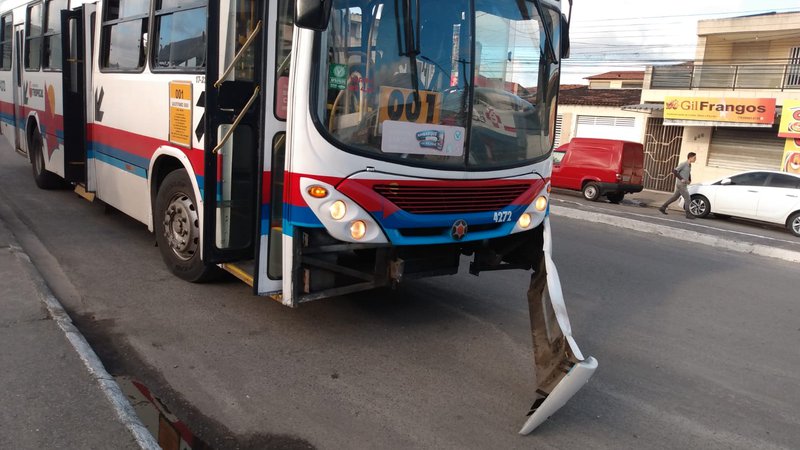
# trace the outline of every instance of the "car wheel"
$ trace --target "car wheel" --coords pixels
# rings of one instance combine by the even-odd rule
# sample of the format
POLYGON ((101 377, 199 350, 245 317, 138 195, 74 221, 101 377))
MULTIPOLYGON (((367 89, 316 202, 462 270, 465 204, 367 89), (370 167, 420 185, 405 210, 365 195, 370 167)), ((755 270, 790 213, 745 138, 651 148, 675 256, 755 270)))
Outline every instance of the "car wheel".
POLYGON ((57 175, 46 170, 44 156, 44 147, 42 137, 38 130, 34 130, 32 134, 29 147, 30 157, 32 165, 33 177, 38 188, 48 190, 57 189, 63 186, 63 180, 57 175))
POLYGON ((206 264, 201 260, 200 245, 201 238, 199 224, 200 219, 193 188, 187 174, 186 170, 182 169, 169 173, 162 182, 156 197, 154 212, 154 227, 157 243, 163 260, 171 272, 178 277, 191 282, 199 282, 208 281, 214 278, 218 270, 216 266, 206 264))
POLYGON ((590 182, 585 185, 582 190, 582 193, 585 199, 592 201, 597 201, 600 196, 600 191, 598 185, 595 183, 590 182))
POLYGON ((611 192, 606 195, 606 196, 609 201, 610 202, 614 204, 618 204, 622 201, 624 197, 624 193, 622 192, 611 192))
POLYGON ((800 210, 790 216, 787 222, 787 229, 794 235, 800 237, 800 210))
POLYGON ((710 204, 707 198, 701 195, 696 195, 691 197, 691 202, 689 206, 689 211, 693 216, 702 218, 707 216, 710 212, 710 204))

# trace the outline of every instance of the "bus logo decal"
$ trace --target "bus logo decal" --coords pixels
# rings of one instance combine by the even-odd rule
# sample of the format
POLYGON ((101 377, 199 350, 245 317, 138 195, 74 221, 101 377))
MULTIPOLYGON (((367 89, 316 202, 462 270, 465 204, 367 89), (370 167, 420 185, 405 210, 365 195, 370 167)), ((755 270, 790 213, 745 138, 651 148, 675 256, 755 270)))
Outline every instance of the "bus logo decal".
POLYGON ((443 131, 431 130, 424 131, 416 132, 416 138, 421 148, 431 148, 442 151, 445 139, 445 134, 443 131))
POLYGON ((451 229, 451 236, 455 241, 460 241, 467 235, 468 229, 468 225, 466 221, 462 219, 458 219, 460 220, 455 221, 451 229))

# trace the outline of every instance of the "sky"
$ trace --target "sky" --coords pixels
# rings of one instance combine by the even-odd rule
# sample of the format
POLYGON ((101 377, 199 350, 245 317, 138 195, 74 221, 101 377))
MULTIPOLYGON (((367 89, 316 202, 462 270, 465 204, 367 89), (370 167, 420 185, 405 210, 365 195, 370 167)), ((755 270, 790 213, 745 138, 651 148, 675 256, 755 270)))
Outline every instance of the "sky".
POLYGON ((562 64, 561 84, 589 84, 585 77, 615 70, 644 70, 645 65, 664 64, 695 59, 697 20, 750 15, 768 12, 800 12, 800 1, 795 0, 574 0, 570 30, 571 36, 571 57, 562 64))

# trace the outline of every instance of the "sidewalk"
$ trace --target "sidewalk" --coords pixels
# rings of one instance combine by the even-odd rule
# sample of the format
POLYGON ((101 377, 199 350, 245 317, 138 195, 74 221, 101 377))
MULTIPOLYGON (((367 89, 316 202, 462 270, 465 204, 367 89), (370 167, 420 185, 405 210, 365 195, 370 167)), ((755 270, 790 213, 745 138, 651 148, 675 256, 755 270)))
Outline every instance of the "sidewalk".
MULTIPOLYGON (((641 206, 659 208, 672 194, 672 192, 664 192, 652 190, 643 190, 642 192, 625 195, 625 201, 637 203, 641 206)), ((668 207, 669 210, 682 211, 684 210, 679 205, 679 201, 676 201, 668 207)))
POLYGON ((90 372, 91 361, 84 362, 76 349, 84 341, 53 298, 49 307, 45 301, 49 292, 40 276, 2 220, 0 218, 0 383, 3 387, 0 391, 0 448, 79 448, 83 449, 118 448, 140 448, 131 431, 123 424, 102 385, 106 381, 98 380, 97 372, 90 372))

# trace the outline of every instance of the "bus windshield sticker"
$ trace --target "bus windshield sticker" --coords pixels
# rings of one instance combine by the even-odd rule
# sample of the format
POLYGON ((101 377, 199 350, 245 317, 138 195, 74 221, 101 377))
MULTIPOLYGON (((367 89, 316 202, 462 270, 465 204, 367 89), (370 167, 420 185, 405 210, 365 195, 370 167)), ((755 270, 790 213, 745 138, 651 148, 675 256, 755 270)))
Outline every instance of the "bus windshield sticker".
POLYGON ((397 121, 412 122, 422 124, 435 124, 439 123, 441 104, 441 92, 419 90, 417 100, 414 89, 409 89, 381 86, 379 94, 379 122, 390 120, 397 121))
POLYGON ((347 88, 347 66, 344 64, 331 64, 329 72, 329 89, 334 90, 343 90, 347 88))
POLYGON ((176 82, 169 82, 169 140, 174 144, 188 147, 192 147, 192 86, 191 82, 176 82))
POLYGON ((461 157, 464 153, 465 128, 455 126, 420 124, 409 122, 388 120, 382 123, 383 135, 381 150, 385 153, 392 153, 426 155, 434 155, 448 157, 461 157))

